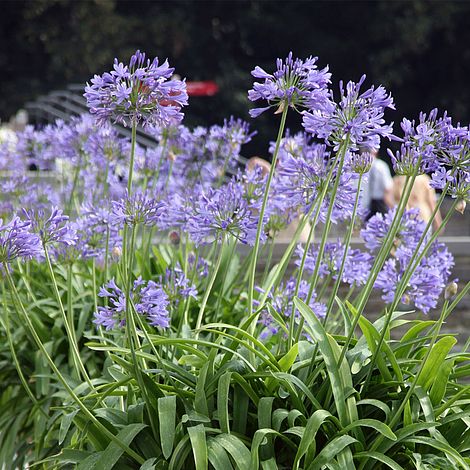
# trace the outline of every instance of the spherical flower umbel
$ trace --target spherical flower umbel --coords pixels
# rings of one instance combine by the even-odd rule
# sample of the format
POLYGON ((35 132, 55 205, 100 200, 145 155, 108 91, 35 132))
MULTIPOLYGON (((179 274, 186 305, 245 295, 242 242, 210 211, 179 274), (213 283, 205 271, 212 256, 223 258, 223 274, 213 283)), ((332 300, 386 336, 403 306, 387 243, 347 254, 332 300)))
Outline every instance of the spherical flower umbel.
POLYGON ((22 221, 16 216, 8 223, 4 224, 0 218, 0 263, 9 263, 15 259, 30 259, 42 254, 42 248, 40 240, 37 234, 29 232, 30 223, 22 221))
POLYGON ((112 201, 112 214, 113 222, 118 225, 126 224, 130 226, 134 226, 138 224, 149 225, 156 225, 161 214, 162 208, 162 203, 161 203, 146 193, 138 192, 130 196, 127 193, 125 197, 118 201, 112 201))
POLYGON ((303 113, 303 127, 310 133, 317 137, 324 139, 326 143, 333 145, 336 150, 347 137, 352 149, 356 149, 360 146, 372 149, 379 147, 380 139, 384 137, 391 138, 393 125, 385 123, 384 112, 386 108, 395 109, 393 99, 382 86, 372 87, 361 93, 360 89, 366 78, 364 74, 358 83, 348 82, 344 90, 342 82, 340 82, 340 101, 336 104, 332 99, 303 113))
POLYGON ((350 218, 353 211, 357 188, 356 180, 357 174, 343 170, 340 175, 335 169, 327 189, 325 186, 331 168, 332 161, 324 145, 318 144, 311 144, 303 149, 302 155, 295 157, 288 153, 280 161, 274 185, 277 192, 283 193, 292 206, 300 208, 304 213, 308 213, 314 204, 318 201, 320 194, 325 191, 325 197, 320 208, 316 207, 315 211, 320 210, 320 220, 325 222, 331 201, 334 199, 331 219, 333 223, 350 218), (340 190, 333 199, 332 192, 336 179, 339 179, 340 190))
MULTIPOLYGON (((425 313, 436 307, 438 298, 447 284, 454 262, 453 257, 444 244, 434 242, 427 253, 416 267, 405 289, 402 299, 405 303, 413 302, 416 307, 425 313)), ((375 282, 374 287, 381 290, 383 294, 382 298, 388 303, 392 302, 396 294, 396 290, 407 269, 412 265, 416 256, 419 241, 423 234, 426 224, 418 218, 420 210, 412 209, 405 212, 400 222, 400 226, 395 238, 394 248, 390 251, 390 258, 386 261, 375 282)), ((377 214, 370 219, 361 233, 367 249, 373 254, 383 244, 391 225, 394 215, 394 211, 390 211, 385 215, 377 214)))
POLYGON ((258 217, 247 202, 244 196, 244 189, 242 185, 232 179, 228 184, 224 185, 217 189, 210 189, 202 193, 193 208, 193 211, 189 218, 187 225, 187 229, 191 237, 196 244, 206 243, 215 240, 219 240, 225 235, 231 235, 243 243, 253 244, 256 236, 258 217))
POLYGON ((272 107, 276 107, 281 111, 286 105, 296 110, 321 104, 325 101, 329 93, 327 87, 330 82, 331 75, 328 71, 328 67, 319 70, 316 65, 317 57, 310 57, 303 61, 299 59, 294 59, 291 51, 285 60, 278 58, 276 62, 277 70, 271 75, 258 66, 251 72, 254 77, 264 81, 253 83, 253 89, 249 90, 248 97, 251 101, 266 100, 269 106, 250 110, 250 116, 254 118, 272 107))
MULTIPOLYGON (((134 281, 132 289, 130 293, 130 297, 137 313, 147 318, 150 325, 163 328, 167 328, 169 324, 168 306, 169 302, 168 298, 161 286, 153 281, 143 281, 140 277, 134 281)), ((104 326, 108 331, 117 327, 123 327, 126 323, 125 317, 126 313, 126 295, 117 285, 113 278, 109 282, 102 286, 98 295, 108 299, 108 306, 99 308, 94 314, 93 323, 104 326)))
POLYGON ((126 126, 140 124, 145 127, 152 126, 164 126, 177 123, 183 119, 181 108, 187 104, 188 100, 185 82, 177 79, 172 79, 174 68, 169 67, 168 60, 160 64, 158 58, 154 58, 151 62, 145 55, 138 50, 131 58, 128 66, 115 59, 112 72, 105 72, 102 76, 96 75, 86 87, 84 95, 91 113, 95 115, 98 122, 102 124, 111 119, 126 126))
POLYGON ((49 214, 44 209, 28 210, 23 209, 23 211, 30 224, 32 232, 36 233, 39 237, 43 246, 55 243, 57 243, 69 246, 73 245, 77 239, 76 231, 69 222, 69 217, 63 214, 63 211, 53 206, 49 214))

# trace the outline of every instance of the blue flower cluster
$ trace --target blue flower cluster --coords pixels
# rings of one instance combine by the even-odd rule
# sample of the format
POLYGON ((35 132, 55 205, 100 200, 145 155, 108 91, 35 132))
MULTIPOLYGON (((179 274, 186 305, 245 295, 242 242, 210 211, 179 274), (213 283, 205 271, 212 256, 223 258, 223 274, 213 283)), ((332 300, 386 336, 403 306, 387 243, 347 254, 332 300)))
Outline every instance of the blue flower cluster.
MULTIPOLYGON (((187 267, 197 279, 207 275, 212 266, 199 256, 203 246, 227 239, 254 246, 262 209, 261 243, 274 237, 296 219, 311 213, 311 220, 335 222, 350 222, 357 194, 359 174, 366 179, 371 163, 370 153, 384 138, 399 140, 401 150, 391 155, 396 173, 411 175, 424 172, 431 174, 431 185, 460 200, 463 211, 470 192, 470 130, 454 123, 445 112, 440 118, 436 110, 419 116, 418 122, 406 119, 401 123, 402 137, 392 136, 393 128, 384 116, 395 107, 392 97, 382 86, 364 89, 365 78, 341 86, 338 100, 330 89, 331 77, 328 67, 318 69, 317 58, 295 59, 292 54, 276 63, 276 71, 270 74, 258 66, 251 73, 257 80, 248 94, 249 100, 266 104, 250 111, 253 118, 270 109, 278 113, 300 112, 304 131, 296 134, 287 131, 282 139, 268 148, 278 163, 271 173, 269 163, 241 168, 243 146, 254 136, 247 123, 233 117, 216 126, 189 128, 181 124, 182 110, 188 99, 184 82, 173 77, 174 71, 167 62, 150 61, 138 50, 126 65, 116 59, 112 71, 94 77, 84 91, 92 115, 78 117, 36 130, 29 126, 11 139, 0 142, 0 171, 9 171, 9 178, 0 180, 0 217, 11 222, 0 222, 0 261, 7 264, 17 258, 42 258, 45 248, 57 262, 91 258, 111 263, 123 245, 123 235, 131 225, 139 235, 146 230, 164 240, 169 232, 173 243, 195 244, 197 257, 187 248, 185 270, 175 261, 165 274, 166 265, 151 280, 136 279, 130 295, 136 310, 152 325, 165 328, 170 325, 170 313, 182 299, 197 298, 198 292, 187 267), (131 142, 118 134, 111 121, 131 126, 144 125, 155 139, 155 147, 145 148, 135 145, 134 192, 128 193, 131 142), (262 202, 271 177, 266 207, 262 202), (337 169, 338 154, 342 156, 342 169, 337 169), (55 176, 50 178, 36 179, 36 174, 55 176)), ((403 299, 425 312, 433 309, 450 275, 453 259, 444 245, 435 241, 409 281, 403 299)), ((403 216, 394 247, 374 284, 390 303, 425 229, 414 211, 407 211, 403 216)), ((351 286, 365 285, 375 257, 389 231, 394 214, 372 216, 361 232, 366 249, 349 249, 340 281, 351 286)), ((108 329, 124 324, 127 298, 113 279, 103 287, 99 295, 107 299, 107 305, 99 308, 94 321, 108 329)), ((269 291, 269 299, 276 312, 289 317, 296 286, 302 299, 306 299, 310 288, 306 278, 297 286, 293 278, 269 291)), ((339 242, 326 244, 318 270, 320 278, 338 279, 345 247, 339 242)), ((313 274, 320 247, 313 243, 306 255, 305 276, 313 274)), ((278 331, 266 310, 261 319, 269 332, 278 331)), ((319 317, 326 312, 313 293, 310 304, 319 317)), ((303 257, 303 247, 297 247, 297 258, 303 257)))

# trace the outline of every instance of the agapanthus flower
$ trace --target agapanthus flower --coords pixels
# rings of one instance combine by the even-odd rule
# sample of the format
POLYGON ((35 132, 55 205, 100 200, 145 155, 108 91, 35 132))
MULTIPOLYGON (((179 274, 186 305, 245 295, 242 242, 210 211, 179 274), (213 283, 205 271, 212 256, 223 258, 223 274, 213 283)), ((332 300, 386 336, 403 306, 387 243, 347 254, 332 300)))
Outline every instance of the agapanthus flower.
POLYGON ((112 202, 113 207, 112 212, 115 219, 115 224, 118 225, 126 224, 130 226, 134 226, 138 224, 149 225, 156 225, 162 213, 162 204, 147 193, 140 192, 136 192, 129 197, 127 194, 122 200, 112 202))
POLYGON ((30 232, 30 225, 29 221, 21 221, 19 217, 15 216, 9 223, 4 224, 3 220, 0 218, 0 263, 9 263, 15 259, 31 259, 42 254, 42 249, 41 242, 37 234, 30 232))
MULTIPOLYGON (((161 287, 153 281, 143 281, 140 277, 134 281, 130 295, 130 297, 137 313, 145 317, 150 325, 163 328, 169 327, 169 316, 168 309, 169 301, 167 296, 161 287)), ((108 331, 117 327, 123 327, 126 323, 126 295, 117 285, 113 278, 101 288, 98 295, 103 298, 107 298, 108 305, 104 307, 98 307, 98 311, 94 313, 93 323, 104 326, 108 331)))
POLYGON ((191 282, 189 278, 187 277, 179 264, 178 263, 175 267, 166 269, 164 275, 160 277, 159 284, 167 295, 169 300, 175 308, 179 305, 180 301, 189 298, 189 297, 196 298, 198 293, 196 287, 191 282))
MULTIPOLYGON (((424 313, 428 313, 431 309, 436 307, 438 299, 447 284, 454 262, 453 257, 443 243, 434 243, 429 252, 421 261, 412 275, 407 285, 401 300, 407 304, 414 303, 414 305, 424 313)), ((414 252, 405 246, 400 246, 396 251, 393 256, 386 261, 384 266, 378 276, 374 285, 375 288, 382 290, 383 294, 383 299, 387 302, 392 302, 395 296, 396 289, 406 270, 413 262, 414 252)))
POLYGON ((243 186, 234 180, 216 189, 210 189, 201 193, 198 199, 195 203, 187 224, 187 229, 193 241, 197 244, 206 243, 215 240, 219 240, 225 235, 231 235, 243 243, 253 244, 255 240, 258 220, 258 216, 248 204, 244 196, 243 186))
POLYGON ((54 149, 51 144, 55 141, 50 132, 54 126, 49 125, 43 130, 37 130, 29 124, 22 132, 18 133, 18 140, 16 146, 16 152, 17 164, 26 169, 33 170, 53 170, 54 166, 55 154, 54 149))
MULTIPOLYGON (((370 272, 374 259, 372 255, 359 249, 349 248, 347 254, 341 279, 344 283, 357 286, 365 284, 370 272)), ((330 242, 326 243, 322 259, 319 265, 318 274, 322 279, 329 275, 333 279, 337 279, 341 266, 345 249, 344 245, 339 242, 330 242)), ((312 244, 306 257, 304 268, 307 273, 313 274, 318 256, 319 245, 312 244)), ((302 245, 298 245, 296 252, 296 265, 299 266, 304 253, 304 249, 302 245)))
POLYGON ((353 172, 358 174, 363 175, 369 172, 371 168, 373 160, 373 156, 371 152, 366 149, 358 149, 360 151, 349 154, 349 158, 347 162, 347 167, 353 172))
POLYGON ((468 130, 459 126, 453 126, 451 118, 445 112, 442 117, 438 117, 438 110, 434 109, 428 114, 420 113, 418 122, 404 118, 401 124, 403 136, 395 138, 402 143, 399 151, 395 153, 389 151, 395 172, 402 175, 412 175, 419 161, 418 173, 428 173, 442 171, 442 167, 449 164, 455 160, 465 146, 468 139, 468 130))
MULTIPOLYGON (((437 301, 448 281, 454 261, 452 256, 443 243, 434 242, 427 253, 422 259, 410 279, 401 300, 407 304, 412 303, 425 313, 437 305, 437 301)), ((419 240, 422 238, 426 224, 419 218, 419 209, 410 209, 405 212, 401 220, 390 255, 379 274, 374 285, 375 288, 382 290, 384 299, 387 303, 393 301, 398 284, 403 277, 405 272, 413 263, 417 253, 419 240)), ((367 248, 373 253, 382 245, 389 231, 395 212, 391 210, 385 214, 376 214, 368 221, 361 234, 367 248)))
POLYGON ((115 59, 112 72, 105 72, 102 76, 95 75, 90 84, 86 86, 84 95, 91 113, 95 115, 99 123, 103 124, 110 119, 128 126, 141 123, 144 127, 155 126, 165 126, 179 122, 184 117, 180 109, 187 104, 188 98, 185 82, 177 79, 171 79, 175 69, 170 67, 167 60, 160 64, 158 58, 147 60, 145 54, 138 50, 131 58, 128 66, 115 59))
POLYGON ((294 59, 291 51, 284 61, 278 57, 276 62, 277 70, 271 75, 258 66, 251 72, 252 76, 264 82, 254 82, 253 87, 248 93, 248 98, 252 101, 265 100, 269 106, 251 109, 250 116, 255 118, 272 107, 282 110, 284 106, 288 106, 298 111, 303 108, 322 105, 327 99, 329 93, 327 88, 331 77, 327 67, 321 70, 316 67, 317 57, 310 57, 304 60, 294 59))
MULTIPOLYGON (((276 183, 276 178, 273 182, 265 211, 264 233, 272 237, 277 233, 287 227, 297 215, 297 209, 283 192, 278 190, 276 183)), ((245 172, 239 172, 236 179, 244 186, 244 196, 250 208, 257 211, 261 209, 264 193, 266 189, 267 173, 259 165, 255 164, 253 168, 247 168, 245 172)))
POLYGON ((57 207, 53 207, 50 211, 39 209, 23 210, 24 214, 31 225, 31 231, 37 234, 44 246, 56 243, 70 246, 76 242, 77 238, 76 232, 69 221, 69 217, 63 214, 62 210, 58 209, 57 207))
MULTIPOLYGON (((270 303, 273 309, 282 317, 287 319, 287 323, 292 314, 292 310, 294 307, 294 317, 295 321, 299 320, 300 314, 294 306, 293 300, 295 296, 296 285, 297 281, 296 277, 291 277, 287 282, 280 285, 273 294, 272 291, 268 297, 270 303)), ((263 325, 266 329, 261 334, 261 338, 264 339, 270 335, 278 334, 279 330, 279 326, 267 309, 263 309, 259 318, 259 323, 263 325)), ((326 313, 326 305, 316 301, 316 294, 314 291, 308 304, 317 317, 324 317, 326 313)), ((299 285, 297 295, 301 300, 306 301, 308 297, 310 286, 307 281, 302 280, 299 285)))
MULTIPOLYGON (((332 161, 324 145, 312 144, 305 149, 302 156, 294 156, 287 154, 280 160, 274 184, 277 192, 283 193, 293 207, 297 207, 305 213, 309 212, 313 205, 317 202, 320 195, 325 188, 325 182, 331 169, 332 161)), ((329 206, 333 198, 332 192, 336 179, 339 178, 339 188, 335 196, 330 220, 335 223, 350 217, 353 211, 357 191, 356 174, 343 170, 340 175, 335 168, 320 209, 320 220, 325 221, 329 206)))
POLYGON ((457 170, 454 172, 451 184, 449 190, 449 194, 453 197, 465 202, 470 200, 470 169, 466 168, 468 169, 457 170))
POLYGON ((303 112, 303 127, 311 134, 322 139, 327 143, 333 145, 336 150, 347 138, 351 148, 356 151, 360 146, 375 149, 379 147, 380 139, 385 137, 390 138, 393 128, 392 124, 387 124, 384 119, 384 112, 386 108, 395 109, 392 97, 386 91, 382 86, 372 87, 361 93, 360 89, 365 80, 364 74, 358 83, 348 82, 345 89, 340 81, 340 100, 338 104, 331 99, 328 102, 303 112))
MULTIPOLYGON (((387 236, 397 209, 393 209, 384 214, 378 213, 369 219, 366 225, 361 231, 361 236, 364 240, 366 248, 372 252, 380 248, 387 236)), ((400 226, 396 234, 395 246, 404 245, 413 250, 415 249, 426 225, 419 217, 419 209, 411 209, 405 211, 400 222, 400 226)))
POLYGON ((78 239, 75 248, 81 257, 86 258, 95 258, 102 259, 106 253, 106 247, 108 247, 108 256, 110 256, 110 249, 121 246, 122 242, 118 228, 115 224, 115 218, 110 210, 109 203, 102 201, 100 206, 96 205, 95 206, 87 204, 81 207, 81 215, 73 224, 77 234, 78 239))
POLYGON ((37 183, 28 184, 27 190, 18 198, 18 205, 23 208, 40 209, 47 209, 51 207, 58 207, 61 202, 61 195, 57 188, 55 188, 51 185, 39 182, 37 183))

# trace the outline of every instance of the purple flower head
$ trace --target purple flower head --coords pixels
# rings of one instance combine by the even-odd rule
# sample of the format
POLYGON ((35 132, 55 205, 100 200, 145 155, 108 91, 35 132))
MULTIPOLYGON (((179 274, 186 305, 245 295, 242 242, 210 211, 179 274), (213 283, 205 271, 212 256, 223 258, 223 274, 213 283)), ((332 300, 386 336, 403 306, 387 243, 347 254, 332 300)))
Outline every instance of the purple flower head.
POLYGON ((131 57, 129 65, 124 65, 115 58, 113 71, 105 73, 101 76, 96 75, 91 80, 91 85, 87 84, 84 95, 91 113, 95 115, 98 122, 102 125, 111 118, 127 126, 134 124, 140 124, 145 127, 154 126, 164 126, 181 121, 182 117, 181 108, 187 104, 188 98, 185 81, 170 78, 174 71, 165 60, 161 65, 157 57, 151 61, 139 50, 131 57))
POLYGON ((321 104, 326 101, 329 93, 327 88, 330 81, 331 75, 328 71, 328 66, 319 71, 316 64, 317 57, 310 57, 303 61, 299 59, 294 59, 291 51, 285 60, 277 59, 277 70, 271 75, 258 66, 250 73, 256 78, 263 82, 255 82, 252 89, 248 93, 248 98, 252 101, 264 100, 268 102, 268 107, 261 107, 250 110, 250 116, 254 118, 274 106, 281 110, 285 106, 289 106, 296 110, 321 104))
POLYGON ((357 189, 356 180, 358 175, 344 170, 339 176, 335 169, 328 188, 325 188, 325 182, 330 171, 332 162, 324 145, 316 144, 311 144, 304 148, 302 155, 295 157, 287 153, 280 161, 274 185, 278 193, 282 193, 290 201, 291 207, 300 208, 304 213, 308 213, 312 206, 318 199, 320 194, 326 189, 325 197, 320 208, 320 220, 325 221, 331 201, 332 191, 336 179, 339 178, 339 190, 336 195, 331 216, 334 223, 349 218, 353 210, 357 189))
POLYGON ((23 131, 17 134, 18 138, 16 146, 16 158, 21 162, 21 166, 25 169, 48 170, 54 170, 54 165, 55 153, 52 145, 53 141, 52 130, 52 126, 48 126, 43 131, 35 130, 33 126, 29 125, 23 131))
POLYGON ((184 300, 190 297, 196 298, 198 293, 196 288, 184 273, 179 264, 177 264, 173 269, 167 268, 164 275, 160 277, 159 284, 165 292, 169 301, 174 306, 172 307, 177 308, 181 300, 184 300))
POLYGON ((118 227, 114 225, 115 220, 107 202, 103 200, 100 206, 95 206, 88 204, 81 207, 81 215, 75 222, 73 226, 76 231, 78 239, 75 248, 77 255, 84 258, 96 258, 103 259, 106 253, 106 247, 108 247, 108 256, 110 256, 110 252, 112 248, 121 246, 122 241, 119 235, 118 227))
POLYGON ((167 295, 161 286, 152 281, 148 281, 146 286, 141 289, 140 294, 139 302, 135 304, 137 313, 144 315, 147 317, 149 324, 155 327, 165 328, 169 327, 170 321, 168 311, 169 300, 167 295))
POLYGON ((63 215, 63 211, 53 206, 49 214, 42 209, 22 210, 31 225, 31 231, 37 234, 39 237, 43 246, 56 243, 70 246, 75 244, 77 240, 76 231, 68 221, 70 217, 63 215))
POLYGON ((30 223, 22 221, 16 215, 10 222, 5 225, 0 218, 0 263, 9 263, 15 259, 30 259, 41 255, 43 251, 39 237, 35 234, 29 231, 30 223))
POLYGON ((464 169, 454 170, 453 178, 451 184, 449 191, 450 195, 454 198, 458 198, 459 200, 466 201, 470 201, 470 172, 468 168, 464 169))
POLYGON ((189 272, 195 273, 196 279, 201 279, 207 277, 209 272, 208 262, 204 258, 199 256, 197 258, 194 253, 190 253, 188 257, 188 263, 189 269, 188 267, 189 272))
POLYGON ((137 192, 129 197, 126 191, 126 195, 122 200, 112 202, 113 207, 112 211, 115 219, 114 224, 119 225, 126 224, 130 226, 134 226, 138 224, 142 224, 148 226, 157 224, 162 212, 162 203, 151 197, 147 193, 137 192))
MULTIPOLYGON (((378 213, 369 219, 365 226, 361 231, 361 237, 364 239, 367 250, 374 251, 380 248, 388 233, 394 217, 396 209, 389 211, 385 214, 378 213)), ((396 235, 395 246, 397 247, 401 245, 407 246, 410 250, 414 250, 424 230, 425 224, 419 217, 419 209, 411 209, 404 212, 400 225, 396 235)))
POLYGON ((234 180, 216 189, 210 189, 200 194, 199 198, 195 203, 187 224, 187 229, 191 237, 196 244, 206 243, 215 240, 220 240, 223 235, 231 235, 243 243, 253 244, 255 240, 258 220, 258 215, 254 213, 252 209, 248 204, 244 196, 243 186, 234 180))
POLYGON ((348 167, 355 173, 360 174, 364 174, 369 172, 372 166, 373 156, 371 152, 366 149, 361 149, 357 152, 351 153, 348 163, 348 167))
MULTIPOLYGON (((345 283, 356 286, 365 284, 370 272, 373 261, 373 256, 366 252, 356 249, 349 248, 346 258, 343 272, 341 280, 345 283)), ((321 278, 329 276, 337 280, 344 254, 344 246, 339 241, 326 243, 323 258, 320 263, 318 273, 321 278)), ((305 268, 306 272, 313 274, 318 257, 318 251, 319 247, 316 245, 311 245, 307 254, 305 262, 305 268)), ((304 248, 299 244, 296 251, 297 256, 296 265, 299 266, 304 253, 304 248)))
MULTIPOLYGON (((130 297, 137 313, 145 317, 150 325, 163 328, 167 328, 169 325, 168 307, 169 303, 167 296, 161 287, 152 281, 145 282, 140 278, 134 281, 132 289, 130 293, 130 297)), ((104 326, 108 330, 124 326, 126 322, 125 318, 126 308, 126 295, 116 284, 113 278, 108 283, 102 286, 98 295, 108 299, 108 306, 104 307, 98 307, 98 311, 94 315, 93 323, 104 326)))
POLYGON ((358 83, 348 82, 345 89, 340 81, 340 94, 341 98, 338 104, 331 100, 303 113, 303 127, 311 134, 325 140, 325 142, 333 145, 336 151, 347 136, 351 148, 356 151, 360 145, 371 149, 379 147, 380 139, 384 137, 391 138, 393 124, 386 124, 384 117, 385 108, 395 109, 392 98, 381 85, 376 88, 372 87, 361 94, 360 89, 365 80, 365 74, 358 83))
POLYGON ((389 150, 395 172, 404 175, 412 175, 419 161, 419 172, 423 173, 432 172, 438 170, 444 156, 448 156, 450 151, 451 155, 455 150, 454 141, 462 137, 462 128, 456 128, 452 126, 451 119, 445 112, 439 119, 437 109, 433 109, 428 115, 424 113, 420 113, 418 123, 404 118, 401 124, 401 128, 403 132, 403 137, 396 139, 402 143, 400 150, 394 154, 389 150))
POLYGON ((38 209, 49 209, 51 206, 56 207, 61 203, 61 195, 57 189, 50 185, 39 182, 28 185, 28 190, 23 193, 18 199, 19 206, 23 208, 38 209))
MULTIPOLYGON (((415 307, 426 313, 437 306, 438 299, 448 282, 454 262, 453 257, 447 249, 444 244, 435 242, 432 246, 427 256, 422 259, 409 281, 401 301, 407 304, 414 303, 415 307)), ((387 260, 374 285, 375 288, 382 290, 383 294, 383 299, 387 302, 392 302, 395 296, 396 289, 406 270, 413 261, 414 251, 405 246, 400 246, 391 258, 387 260)))

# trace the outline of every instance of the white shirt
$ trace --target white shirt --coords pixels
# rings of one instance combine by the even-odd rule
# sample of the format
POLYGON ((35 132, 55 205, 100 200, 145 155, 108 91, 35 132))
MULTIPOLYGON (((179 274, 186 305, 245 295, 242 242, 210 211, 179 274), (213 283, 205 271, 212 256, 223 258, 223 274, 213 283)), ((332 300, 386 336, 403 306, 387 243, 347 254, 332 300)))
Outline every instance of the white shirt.
POLYGON ((376 199, 383 200, 385 192, 393 187, 393 180, 387 163, 378 158, 373 158, 371 169, 368 174, 368 181, 363 184, 362 205, 365 208, 369 208, 372 199, 376 199))

